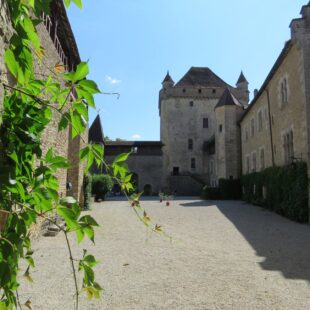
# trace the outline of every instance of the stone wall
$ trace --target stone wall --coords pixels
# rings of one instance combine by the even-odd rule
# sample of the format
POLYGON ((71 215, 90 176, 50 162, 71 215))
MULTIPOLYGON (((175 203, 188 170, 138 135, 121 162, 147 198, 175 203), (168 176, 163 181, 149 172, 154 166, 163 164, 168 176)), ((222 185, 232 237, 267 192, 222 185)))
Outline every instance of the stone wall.
POLYGON ((285 164, 284 147, 284 134, 289 130, 293 130, 294 142, 294 157, 308 161, 307 154, 308 154, 307 133, 306 110, 307 104, 305 96, 305 83, 303 54, 301 49, 297 43, 293 42, 281 64, 274 73, 264 90, 241 122, 242 138, 242 168, 243 173, 247 173, 247 158, 250 158, 250 171, 253 171, 253 154, 256 154, 256 170, 258 171, 263 168, 261 161, 260 150, 264 148, 264 157, 265 167, 272 166, 272 150, 274 155, 274 164, 280 166, 285 164), (285 76, 288 82, 288 102, 284 104, 281 101, 281 82, 285 76), (262 127, 259 123, 259 113, 262 113, 262 127), (269 91, 270 115, 269 121, 268 98, 269 91), (254 122, 254 135, 251 128, 254 122), (273 140, 271 144, 271 136, 273 140))
MULTIPOLYGON (((151 155, 147 156, 139 155, 133 155, 128 158, 127 162, 130 172, 134 173, 138 175, 138 188, 139 192, 143 191, 145 185, 151 185, 153 194, 158 194, 162 189, 161 184, 162 172, 163 174, 162 155, 151 155)), ((105 159, 108 164, 111 164, 116 156, 105 156, 105 159)))
MULTIPOLYGON (((53 119, 42 135, 42 144, 43 154, 45 154, 49 148, 53 148, 55 153, 56 154, 69 158, 72 168, 68 174, 66 170, 61 170, 56 174, 59 181, 59 192, 60 196, 64 196, 67 194, 66 187, 67 180, 70 179, 74 184, 72 192, 76 199, 81 202, 83 197, 82 193, 83 173, 83 168, 78 162, 78 153, 83 143, 80 138, 76 138, 74 141, 70 141, 69 136, 69 129, 59 132, 58 131, 58 123, 60 119, 60 115, 54 112, 53 119)), ((37 77, 46 76, 50 74, 51 70, 54 70, 55 65, 61 63, 61 59, 58 54, 53 42, 43 23, 37 25, 37 29, 45 55, 41 63, 38 59, 34 64, 37 77)), ((12 28, 10 23, 8 10, 6 8, 6 1, 0 0, 0 71, 3 77, 10 83, 11 79, 5 67, 3 58, 5 49, 8 43, 12 33, 12 28)), ((3 89, 0 89, 0 121, 1 119, 1 113, 3 89)), ((87 131, 85 134, 84 140, 87 141, 87 131)))
MULTIPOLYGON (((160 134, 163 144, 164 178, 170 177, 174 167, 179 167, 180 174, 187 174, 191 173, 203 176, 207 183, 209 172, 209 160, 208 156, 204 151, 203 146, 205 142, 211 139, 215 132, 216 122, 214 108, 223 92, 218 92, 218 98, 191 98, 181 97, 169 98, 162 101, 161 106, 161 130, 160 134), (203 118, 208 118, 208 128, 203 128, 203 118), (191 151, 188 147, 188 141, 190 138, 193 142, 193 147, 191 151), (193 157, 196 162, 196 167, 191 169, 191 160, 193 157)), ((163 180, 164 185, 167 181, 163 180)))

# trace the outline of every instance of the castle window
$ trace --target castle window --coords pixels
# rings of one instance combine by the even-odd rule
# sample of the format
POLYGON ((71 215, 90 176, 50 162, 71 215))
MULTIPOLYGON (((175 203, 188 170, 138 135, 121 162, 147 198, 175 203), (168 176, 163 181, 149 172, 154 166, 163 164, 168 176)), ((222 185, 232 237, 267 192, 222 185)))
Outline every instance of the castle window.
POLYGON ((184 87, 182 91, 183 91, 184 94, 186 91, 186 89, 184 87))
POLYGON ((255 127, 254 118, 252 118, 251 121, 251 135, 253 138, 255 131, 255 127))
POLYGON ((200 89, 197 90, 199 91, 197 92, 202 93, 202 90, 200 89))
POLYGON ((263 147, 260 151, 260 167, 262 171, 265 167, 265 154, 264 149, 263 147))
POLYGON ((193 107, 194 105, 194 101, 190 101, 189 103, 190 107, 193 107))
POLYGON ((256 172, 256 152, 253 152, 252 155, 252 172, 256 172))
POLYGON ((245 141, 248 141, 248 135, 249 137, 248 132, 248 127, 246 127, 245 130, 245 141))
POLYGON ((288 101, 288 91, 287 80, 285 77, 281 83, 281 102, 282 104, 286 104, 288 101))
POLYGON ((208 128, 208 118, 203 118, 203 128, 208 128))
POLYGON ((196 162, 195 158, 191 158, 191 169, 195 169, 196 167, 196 162))
POLYGON ((219 132, 222 132, 223 128, 222 124, 220 124, 219 127, 219 132))
POLYGON ((193 150, 193 139, 188 139, 188 148, 189 150, 193 150))
POLYGON ((262 111, 259 111, 258 114, 258 131, 262 131, 263 126, 263 122, 262 111))
POLYGON ((216 94, 216 89, 213 89, 212 92, 214 94, 216 94))
POLYGON ((294 155, 293 135, 293 131, 291 129, 290 131, 285 134, 284 133, 283 140, 284 158, 285 164, 288 164, 292 162, 294 155))
POLYGON ((173 167, 173 170, 172 175, 175 176, 179 175, 179 167, 173 167))

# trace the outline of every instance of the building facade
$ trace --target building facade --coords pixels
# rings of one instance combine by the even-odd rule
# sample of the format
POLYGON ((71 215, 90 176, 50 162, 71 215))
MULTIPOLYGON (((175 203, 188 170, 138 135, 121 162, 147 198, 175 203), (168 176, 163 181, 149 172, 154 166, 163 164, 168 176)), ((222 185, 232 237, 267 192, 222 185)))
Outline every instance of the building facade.
POLYGON ((293 20, 290 26, 291 30, 291 39, 287 42, 261 88, 256 94, 251 104, 243 116, 240 123, 242 135, 242 170, 243 174, 262 170, 267 167, 287 165, 297 160, 302 160, 307 162, 309 170, 310 138, 310 76, 309 72, 310 60, 310 4, 302 6, 301 15, 303 17, 293 20))
MULTIPOLYGON (((39 80, 41 76, 48 76, 56 64, 61 65, 68 71, 74 70, 80 62, 80 57, 73 33, 71 29, 64 5, 62 0, 52 0, 51 5, 50 16, 43 15, 43 22, 37 26, 37 31, 45 54, 42 60, 34 62, 35 72, 39 80)), ((61 196, 72 195, 82 204, 83 200, 83 187, 84 165, 79 163, 79 151, 83 146, 85 140, 87 142, 88 132, 85 132, 84 137, 77 137, 72 141, 70 137, 70 128, 60 132, 58 130, 58 123, 60 119, 60 115, 55 113, 52 120, 42 135, 42 145, 43 155, 48 149, 52 147, 56 154, 68 158, 71 168, 68 170, 59 170, 57 177, 59 181, 59 193, 61 196), (72 183, 71 191, 67 191, 67 183, 72 183)), ((5 80, 8 84, 12 83, 12 79, 3 62, 5 50, 8 44, 13 32, 10 19, 10 15, 6 0, 0 0, 0 27, 1 31, 0 40, 0 71, 2 75, 2 80, 5 80)), ((0 116, 1 114, 1 108, 3 89, 0 89, 0 116)))

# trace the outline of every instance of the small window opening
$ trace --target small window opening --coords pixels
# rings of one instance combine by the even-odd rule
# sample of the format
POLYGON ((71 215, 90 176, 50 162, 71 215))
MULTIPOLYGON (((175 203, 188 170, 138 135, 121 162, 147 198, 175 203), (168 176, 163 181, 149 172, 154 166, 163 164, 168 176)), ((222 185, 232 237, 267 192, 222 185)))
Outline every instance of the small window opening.
POLYGON ((212 92, 214 94, 216 94, 216 89, 213 89, 212 92))
POLYGON ((203 128, 208 128, 208 118, 203 118, 203 128))
POLYGON ((200 89, 197 90, 199 91, 197 92, 202 93, 202 90, 200 89))
POLYGON ((219 127, 219 132, 222 132, 223 128, 222 124, 220 124, 219 127))
POLYGON ((173 175, 175 176, 179 175, 179 167, 173 167, 173 175))
POLYGON ((191 158, 191 169, 195 169, 196 167, 196 162, 195 158, 191 158))
POLYGON ((183 87, 183 93, 187 92, 186 91, 185 87, 184 89, 183 87))
POLYGON ((189 150, 193 150, 193 139, 188 139, 188 148, 189 150))
POLYGON ((189 102, 190 107, 193 107, 194 106, 194 102, 192 101, 189 102))

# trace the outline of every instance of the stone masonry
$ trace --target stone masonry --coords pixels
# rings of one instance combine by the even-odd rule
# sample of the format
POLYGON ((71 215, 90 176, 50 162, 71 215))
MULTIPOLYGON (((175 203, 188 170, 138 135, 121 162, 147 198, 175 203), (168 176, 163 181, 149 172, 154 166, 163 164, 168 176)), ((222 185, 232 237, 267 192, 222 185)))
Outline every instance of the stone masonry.
MULTIPOLYGON (((35 64, 35 70, 37 77, 49 75, 51 70, 53 70, 56 64, 62 64, 68 70, 74 69, 80 61, 78 50, 75 41, 74 36, 69 23, 63 1, 59 0, 53 0, 51 6, 51 12, 50 16, 44 16, 44 23, 38 24, 37 29, 45 55, 42 62, 37 61, 35 64)), ((60 116, 55 113, 51 122, 43 134, 42 139, 42 143, 43 155, 48 149, 52 147, 55 153, 68 158, 71 166, 68 172, 65 170, 60 170, 57 175, 59 182, 59 192, 60 196, 73 195, 79 202, 83 202, 83 190, 82 192, 84 166, 79 163, 78 158, 78 152, 84 146, 84 141, 88 141, 88 132, 86 132, 82 138, 78 137, 72 141, 69 137, 71 128, 58 133, 58 123, 60 116), (66 186, 69 181, 73 186, 71 191, 67 192, 66 186)), ((3 63, 3 55, 12 33, 12 29, 7 8, 7 4, 5 0, 0 0, 0 70, 2 74, 7 71, 3 63)), ((10 84, 10 78, 8 74, 6 79, 10 84)), ((0 88, 0 96, 4 94, 0 88)), ((0 98, 0 103, 2 102, 1 97, 0 98)))

